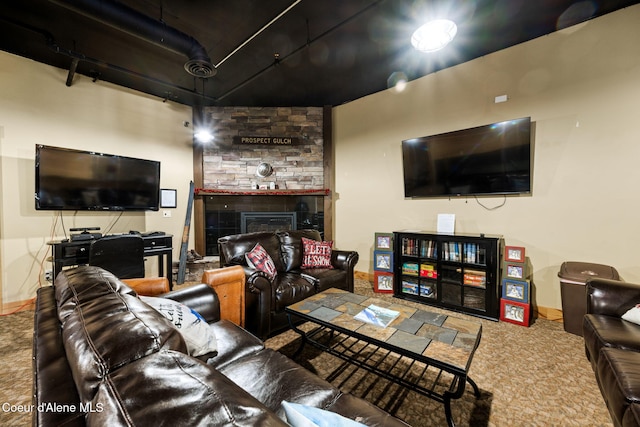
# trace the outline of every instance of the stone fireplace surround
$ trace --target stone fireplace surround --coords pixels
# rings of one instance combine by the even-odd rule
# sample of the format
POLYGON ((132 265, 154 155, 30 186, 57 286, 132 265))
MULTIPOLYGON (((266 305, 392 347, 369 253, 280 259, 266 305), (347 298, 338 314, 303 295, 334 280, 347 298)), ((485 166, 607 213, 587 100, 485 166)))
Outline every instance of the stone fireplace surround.
POLYGON ((210 120, 215 132, 214 144, 195 148, 194 155, 194 176, 197 189, 194 205, 194 225, 196 233, 196 250, 207 255, 217 255, 217 238, 227 235, 241 233, 241 212, 296 212, 296 228, 314 228, 330 239, 332 235, 331 210, 331 173, 332 168, 331 141, 331 107, 205 107, 205 113, 210 120), (295 138, 296 144, 288 146, 234 144, 233 139, 238 136, 261 136, 295 138), (273 168, 273 174, 265 179, 256 176, 256 167, 263 162, 269 163, 273 168), (254 190, 252 183, 268 189, 271 181, 277 186, 275 190, 254 190))

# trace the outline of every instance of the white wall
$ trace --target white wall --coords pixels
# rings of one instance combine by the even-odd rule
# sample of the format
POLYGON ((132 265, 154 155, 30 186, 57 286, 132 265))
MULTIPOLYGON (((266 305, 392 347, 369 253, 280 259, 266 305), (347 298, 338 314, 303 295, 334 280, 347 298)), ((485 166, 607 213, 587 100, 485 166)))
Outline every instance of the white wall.
MULTIPOLYGON (((144 231, 161 230, 174 235, 174 260, 177 256, 185 218, 188 183, 193 178, 191 129, 183 126, 184 121, 192 121, 191 108, 159 99, 99 81, 95 84, 88 78, 77 74, 71 87, 64 85, 68 72, 0 51, 0 213, 0 301, 7 308, 35 296, 35 291, 40 284, 45 284, 41 268, 51 268, 51 263, 43 261, 50 255, 50 247, 45 243, 53 238, 62 238, 71 227, 99 226, 102 232, 120 233, 132 230, 144 231), (178 189, 178 208, 169 210, 172 216, 164 219, 162 212, 124 213, 120 218, 118 213, 63 212, 64 229, 58 212, 36 211, 34 205, 34 157, 36 144, 44 144, 161 161, 161 187, 178 189)), ((147 266, 148 274, 157 275, 157 259, 151 256, 147 266)))
POLYGON ((640 115, 640 56, 637 46, 640 35, 640 5, 629 8, 550 35, 424 77, 408 84, 402 93, 392 89, 334 108, 334 124, 336 200, 335 205, 336 247, 357 250, 361 255, 356 270, 372 272, 373 237, 375 232, 409 229, 435 230, 437 213, 456 213, 456 232, 502 234, 509 245, 525 246, 532 265, 538 306, 561 308, 560 288, 557 276, 561 263, 568 260, 600 263, 614 266, 627 281, 640 282, 639 250, 640 230, 637 219, 640 206, 637 189, 640 182, 640 115), (488 210, 504 203, 502 197, 405 200, 403 193, 401 140, 471 127, 531 115, 535 131, 533 194, 529 197, 508 197, 503 207, 488 210), (494 96, 508 94, 509 102, 495 105, 494 96))

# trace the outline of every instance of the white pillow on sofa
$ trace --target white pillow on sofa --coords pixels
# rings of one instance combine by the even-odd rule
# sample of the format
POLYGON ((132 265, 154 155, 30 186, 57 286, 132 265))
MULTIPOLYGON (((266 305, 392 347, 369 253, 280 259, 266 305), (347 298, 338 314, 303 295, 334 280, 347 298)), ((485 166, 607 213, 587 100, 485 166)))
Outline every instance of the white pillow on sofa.
POLYGON ((170 299, 156 297, 138 296, 141 300, 152 307, 173 323, 174 326, 179 330, 185 341, 188 349, 191 356, 200 356, 208 353, 217 352, 217 341, 213 329, 208 325, 206 321, 200 314, 181 303, 170 299))
POLYGON ((365 425, 345 417, 333 412, 310 406, 284 401, 281 402, 284 409, 287 421, 292 427, 366 427, 365 425))
POLYGON ((638 324, 640 325, 640 304, 637 304, 626 312, 626 313, 622 315, 622 319, 626 320, 633 323, 638 324))

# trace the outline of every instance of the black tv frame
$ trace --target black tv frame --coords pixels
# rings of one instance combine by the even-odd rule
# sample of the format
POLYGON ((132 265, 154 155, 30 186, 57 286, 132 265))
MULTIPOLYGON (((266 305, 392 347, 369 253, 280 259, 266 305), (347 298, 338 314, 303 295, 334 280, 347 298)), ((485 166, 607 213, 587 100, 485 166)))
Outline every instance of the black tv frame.
POLYGON ((404 188, 406 198, 443 198, 473 196, 528 195, 532 193, 533 175, 533 126, 530 116, 475 127, 410 139, 402 141, 402 148, 404 188), (448 152, 446 156, 437 151, 443 151, 444 146, 448 152), (473 170, 472 164, 483 169, 473 170))
POLYGON ((160 162, 151 160, 97 152, 36 144, 35 163, 35 210, 105 211, 158 211, 160 203, 160 162), (87 176, 80 179, 78 170, 82 170, 87 176), (57 185, 51 182, 57 179, 57 185))

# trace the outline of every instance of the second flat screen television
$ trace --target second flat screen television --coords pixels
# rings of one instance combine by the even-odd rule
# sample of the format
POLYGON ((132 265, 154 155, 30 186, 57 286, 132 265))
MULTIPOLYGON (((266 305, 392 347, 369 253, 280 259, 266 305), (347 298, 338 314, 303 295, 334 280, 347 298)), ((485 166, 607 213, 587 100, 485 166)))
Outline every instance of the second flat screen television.
POLYGON ((402 141, 403 164, 405 197, 439 197, 473 195, 527 194, 531 192, 531 121, 529 117, 466 129, 402 141))

